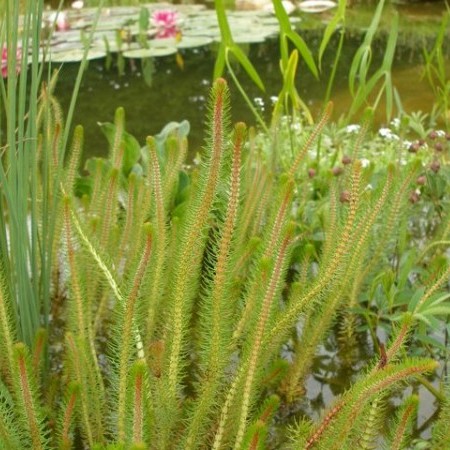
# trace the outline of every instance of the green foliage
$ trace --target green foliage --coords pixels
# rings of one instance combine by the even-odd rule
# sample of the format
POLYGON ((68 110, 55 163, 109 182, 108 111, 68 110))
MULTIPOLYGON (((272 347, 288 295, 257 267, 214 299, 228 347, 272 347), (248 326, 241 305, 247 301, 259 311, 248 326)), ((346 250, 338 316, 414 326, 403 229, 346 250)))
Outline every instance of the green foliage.
MULTIPOLYGON (((372 136, 368 119, 362 127, 327 125, 333 107, 329 103, 315 126, 294 85, 300 55, 315 75, 318 71, 311 53, 292 29, 280 1, 274 2, 280 23, 281 67, 284 82, 269 125, 260 134, 240 123, 230 127, 228 83, 217 78, 211 92, 207 140, 199 163, 186 167, 188 122, 170 123, 155 137, 148 137, 143 147, 126 129, 125 111, 118 107, 113 123, 99 124, 110 145, 110 157, 87 160, 82 177, 78 170, 83 146, 83 128, 75 127, 70 155, 65 156, 74 101, 66 125, 53 92, 56 77, 44 84, 38 99, 39 74, 34 40, 29 109, 25 114, 27 77, 24 57, 21 76, 15 74, 17 31, 9 24, 6 28, 9 46, 8 81, 1 86, 7 116, 6 151, 0 173, 2 193, 0 228, 0 448, 72 448, 78 444, 91 448, 217 449, 310 448, 374 448, 380 441, 390 449, 409 446, 419 398, 408 396, 384 433, 391 395, 404 395, 403 384, 422 384, 443 404, 431 442, 439 448, 448 446, 448 392, 432 383, 425 375, 441 381, 437 363, 449 357, 445 344, 448 332, 450 268, 447 251, 450 233, 450 174, 445 133, 428 130, 422 117, 404 117, 372 136), (359 363, 359 376, 346 378, 331 404, 323 404, 320 420, 313 422, 306 413, 287 435, 280 430, 295 421, 284 411, 298 408, 308 389, 308 376, 329 378, 325 351, 331 338, 335 340, 333 348, 346 367, 359 363), (358 340, 372 345, 369 357, 356 362, 358 340), (424 142, 407 142, 419 131, 424 142), (297 46, 289 55, 288 41, 297 46)), ((392 33, 382 67, 370 76, 370 47, 383 5, 382 1, 352 66, 350 84, 356 97, 351 113, 356 112, 384 76, 390 115, 392 103, 390 70, 397 33, 392 33)), ((227 65, 232 77, 231 54, 259 85, 261 80, 242 51, 233 41, 221 2, 216 5, 223 38, 216 67, 218 73, 227 65)), ((345 19, 345 0, 326 29, 319 51, 319 64, 332 34, 345 19)), ((141 15, 141 33, 149 18, 141 15)), ((7 2, 18 21, 14 2, 7 2)))
POLYGON ((225 7, 222 0, 215 0, 215 7, 221 35, 221 40, 215 65, 213 78, 215 79, 223 75, 225 64, 229 64, 231 53, 243 67, 254 83, 262 90, 264 90, 264 86, 260 77, 248 58, 240 47, 234 43, 228 20, 226 16, 225 7))
POLYGON ((443 53, 443 45, 447 35, 450 21, 450 10, 447 4, 447 12, 443 17, 441 26, 437 35, 435 43, 430 52, 424 47, 425 69, 425 74, 432 90, 435 96, 436 106, 448 129, 450 122, 450 80, 448 68, 446 65, 446 59, 443 53))
MULTIPOLYGON (((408 244, 410 214, 424 214, 408 197, 417 177, 438 155, 402 153, 403 142, 373 137, 371 151, 391 145, 397 152, 366 164, 367 129, 356 134, 325 127, 330 111, 312 128, 306 125, 288 131, 289 123, 279 118, 278 143, 281 157, 273 164, 270 151, 274 142, 265 134, 256 135, 238 123, 232 133, 229 124, 228 86, 219 78, 211 91, 209 133, 200 163, 187 172, 182 165, 186 155, 186 124, 170 124, 157 136, 148 138, 143 149, 125 130, 125 112, 119 108, 113 123, 106 128, 111 151, 107 161, 99 159, 86 162, 90 190, 80 190, 75 182, 83 138, 82 129, 75 128, 73 152, 60 183, 61 207, 55 230, 57 263, 53 265, 53 306, 61 317, 49 337, 50 367, 60 368, 51 384, 44 381, 48 370, 41 362, 46 334, 38 334, 32 352, 20 341, 13 318, 13 304, 6 282, 0 288, 2 377, 0 405, 0 443, 18 449, 23 441, 33 441, 35 448, 71 448, 79 439, 91 448, 256 448, 279 448, 286 443, 286 435, 273 436, 279 411, 301 398, 319 350, 338 321, 339 348, 351 348, 359 335, 379 345, 376 334, 382 323, 389 337, 385 354, 375 358, 356 380, 350 380, 317 424, 306 418, 291 434, 293 447, 346 448, 372 448, 382 434, 389 397, 403 382, 414 379, 434 390, 439 401, 446 397, 420 375, 434 371, 438 355, 421 345, 442 323, 448 312, 448 294, 442 291, 450 271, 447 259, 443 261, 438 243, 449 240, 446 220, 426 236, 428 246, 423 254, 414 250, 414 240, 408 244), (347 151, 342 171, 330 172, 347 151), (287 344, 294 349, 288 363, 282 350, 287 344), (297 153, 290 152, 292 137, 301 144, 297 153)), ((399 413, 386 440, 399 448, 408 440, 412 409, 407 404, 399 413)), ((421 200, 438 194, 433 203, 438 213, 448 203, 448 182, 430 183, 438 174, 428 168, 430 181, 421 200)))
POLYGON ((381 66, 369 77, 371 62, 371 44, 377 30, 384 4, 384 0, 381 0, 378 4, 375 14, 366 34, 364 41, 354 56, 349 73, 349 89, 353 97, 353 102, 349 112, 349 118, 359 111, 364 102, 368 101, 374 90, 378 88, 373 104, 375 109, 384 91, 386 96, 386 117, 388 121, 392 118, 394 97, 394 87, 392 81, 391 69, 393 61, 396 45, 398 32, 398 14, 394 13, 392 20, 389 37, 381 66))

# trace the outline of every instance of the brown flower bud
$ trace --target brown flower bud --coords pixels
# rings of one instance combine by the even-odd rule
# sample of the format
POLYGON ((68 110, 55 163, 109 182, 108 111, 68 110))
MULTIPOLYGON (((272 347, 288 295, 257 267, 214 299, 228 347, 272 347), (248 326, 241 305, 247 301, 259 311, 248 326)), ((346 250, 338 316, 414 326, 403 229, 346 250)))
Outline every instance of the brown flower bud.
POLYGON ((334 176, 338 176, 342 174, 343 172, 343 168, 339 166, 335 166, 337 167, 333 167, 332 172, 334 176))
POLYGON ((418 142, 414 142, 409 146, 408 151, 411 153, 417 153, 420 147, 420 144, 418 142))
POLYGON ((439 172, 440 168, 440 164, 439 161, 435 160, 430 165, 430 169, 435 173, 439 172))
POLYGON ((434 140, 438 137, 438 135, 436 131, 434 130, 430 132, 429 135, 428 134, 429 139, 434 140))
POLYGON ((426 176, 424 175, 419 176, 416 180, 416 184, 421 185, 422 185, 422 186, 426 184, 426 176))
POLYGON ((442 152, 444 148, 443 144, 440 142, 436 142, 434 146, 435 150, 438 152, 442 152))
POLYGON ((346 191, 342 191, 340 195, 340 202, 343 203, 349 203, 350 201, 350 192, 346 191))
POLYGON ((308 174, 309 178, 311 178, 315 177, 316 173, 316 170, 313 168, 309 168, 308 170, 308 174))
POLYGON ((344 155, 342 159, 342 164, 347 165, 351 163, 352 161, 352 160, 349 155, 344 155))
POLYGON ((412 191, 410 194, 409 199, 410 203, 414 204, 418 202, 420 200, 420 196, 416 191, 412 191))

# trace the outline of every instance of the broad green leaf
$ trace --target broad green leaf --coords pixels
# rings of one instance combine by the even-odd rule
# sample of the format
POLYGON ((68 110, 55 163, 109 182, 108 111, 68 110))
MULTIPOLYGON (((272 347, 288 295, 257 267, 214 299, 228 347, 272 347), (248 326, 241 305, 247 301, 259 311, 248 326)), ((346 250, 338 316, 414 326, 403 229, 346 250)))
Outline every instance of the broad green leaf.
POLYGON ((281 1, 282 0, 272 0, 274 8, 275 14, 279 22, 280 28, 280 29, 286 32, 290 31, 291 29, 291 25, 289 19, 289 17, 281 1))
POLYGON ((435 315, 433 316, 440 315, 449 315, 450 313, 450 306, 447 306, 444 305, 440 306, 434 306, 426 309, 421 313, 428 316, 429 315, 435 315))
POLYGON ((434 307, 436 307, 445 301, 450 298, 450 293, 442 295, 441 294, 437 294, 433 295, 424 302, 417 307, 417 312, 427 313, 428 310, 434 307))
POLYGON ((175 121, 170 122, 164 126, 162 130, 154 137, 159 143, 163 143, 170 135, 176 134, 177 137, 182 138, 187 137, 190 131, 190 124, 188 120, 184 120, 180 122, 173 122, 175 121))
POLYGON ((287 36, 293 43, 297 48, 305 61, 310 70, 317 79, 319 76, 318 70, 313 58, 312 54, 304 40, 300 36, 300 35, 293 31, 290 31, 287 36))
POLYGON ((234 44, 228 48, 226 52, 226 58, 230 51, 236 58, 245 70, 255 84, 263 91, 266 91, 263 83, 256 70, 248 58, 242 50, 237 44, 234 44))
POLYGON ((446 351, 447 349, 445 345, 438 340, 428 335, 423 334, 419 334, 415 337, 417 337, 417 339, 426 344, 439 349, 442 350, 446 351))
POLYGON ((432 326, 431 321, 425 316, 421 314, 414 314, 415 319, 423 322, 430 327, 432 326))
POLYGON ((215 0, 215 8, 222 40, 226 47, 233 44, 232 36, 230 28, 226 14, 224 5, 222 0, 215 0))
MULTIPOLYGON (((123 130, 122 140, 124 147, 124 151, 122 163, 122 170, 125 175, 128 175, 135 163, 139 160, 140 154, 140 147, 139 143, 134 136, 123 130)), ((114 124, 108 122, 98 123, 101 130, 108 140, 111 147, 114 143, 114 139, 116 131, 116 128, 114 124)))
POLYGON ((370 65, 371 59, 371 45, 380 21, 382 12, 384 5, 384 0, 381 0, 378 4, 371 23, 366 34, 363 42, 356 52, 352 62, 349 74, 349 89, 353 97, 355 94, 356 74, 359 73, 359 82, 364 85, 370 65))
POLYGON ((345 13, 347 4, 347 0, 339 0, 338 7, 336 13, 325 29, 319 49, 319 54, 318 58, 319 64, 319 68, 321 69, 323 55, 326 49, 330 39, 333 34, 336 30, 341 21, 344 26, 345 22, 345 13))
POLYGON ((419 301, 422 297, 425 291, 425 287, 422 287, 416 291, 410 301, 408 307, 408 311, 412 311, 411 312, 415 311, 416 308, 419 301))

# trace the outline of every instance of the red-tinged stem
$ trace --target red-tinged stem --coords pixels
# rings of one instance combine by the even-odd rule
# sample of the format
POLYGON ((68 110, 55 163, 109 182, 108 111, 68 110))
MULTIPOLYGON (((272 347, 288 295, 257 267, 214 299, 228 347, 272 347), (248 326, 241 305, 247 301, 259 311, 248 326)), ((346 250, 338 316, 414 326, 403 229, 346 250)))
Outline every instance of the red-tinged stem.
POLYGON ((41 442, 40 437, 40 432, 37 419, 35 414, 32 395, 30 389, 25 359, 24 355, 20 354, 18 358, 19 373, 20 379, 21 391, 30 430, 32 442, 33 449, 37 450, 43 448, 41 442))
POLYGON ((43 350, 45 339, 44 340, 44 335, 43 333, 39 333, 33 354, 33 359, 32 364, 33 370, 37 373, 39 367, 39 363, 43 350))
POLYGON ((125 415, 127 378, 130 353, 130 342, 132 335, 135 305, 138 298, 139 290, 150 258, 152 247, 152 235, 150 231, 147 236, 146 245, 135 276, 130 294, 129 294, 125 308, 125 314, 123 331, 122 336, 122 349, 120 354, 119 385, 118 416, 118 432, 120 441, 124 441, 126 432, 125 429, 125 415))
POLYGON ((249 446, 249 450, 257 450, 260 438, 259 433, 259 431, 256 431, 252 438, 252 439, 249 446))
POLYGON ((133 435, 133 440, 136 444, 142 441, 143 414, 143 377, 142 372, 137 372, 135 381, 134 404, 134 412, 133 435))
POLYGON ((69 399, 64 416, 62 434, 62 442, 65 448, 70 448, 71 443, 69 435, 70 427, 71 422, 75 406, 77 399, 77 392, 72 392, 69 399))
POLYGON ((315 444, 325 431, 329 424, 342 408, 344 406, 344 402, 340 401, 327 415, 322 422, 320 426, 307 442, 305 446, 304 450, 309 450, 315 444))

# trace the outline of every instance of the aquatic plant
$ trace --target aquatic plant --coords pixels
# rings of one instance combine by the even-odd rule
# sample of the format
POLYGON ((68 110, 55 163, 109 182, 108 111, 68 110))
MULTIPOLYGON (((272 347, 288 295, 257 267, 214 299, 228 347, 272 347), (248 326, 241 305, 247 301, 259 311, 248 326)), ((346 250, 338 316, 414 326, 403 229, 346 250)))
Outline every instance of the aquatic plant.
POLYGON ((448 69, 446 68, 445 57, 443 53, 443 45, 449 28, 450 18, 450 11, 447 5, 447 12, 444 16, 433 47, 430 52, 424 47, 425 67, 425 74, 436 99, 435 104, 441 117, 448 128, 450 123, 450 83, 448 69))
MULTIPOLYGON (((172 124, 158 136, 148 138, 143 148, 126 132, 124 109, 118 108, 113 123, 103 126, 111 144, 109 160, 97 158, 85 163, 89 176, 79 177, 77 171, 83 138, 82 128, 76 128, 70 159, 59 179, 58 190, 62 200, 56 213, 53 245, 51 323, 48 331, 37 331, 31 346, 21 343, 13 317, 14 305, 8 284, 2 283, 0 293, 0 352, 2 360, 0 416, 2 444, 14 450, 32 441, 34 448, 71 448, 79 439, 91 448, 119 447, 146 448, 277 448, 288 444, 284 435, 268 442, 278 410, 302 398, 305 375, 310 372, 316 350, 339 315, 353 304, 350 292, 366 292, 362 276, 373 277, 391 254, 399 237, 394 221, 406 216, 413 205, 408 201, 409 189, 421 167, 417 160, 372 171, 371 166, 363 167, 359 155, 366 129, 361 129, 343 172, 331 178, 324 169, 312 177, 305 176, 315 135, 323 133, 328 114, 318 123, 297 153, 279 161, 275 171, 257 139, 239 123, 229 129, 229 91, 226 82, 218 78, 211 91, 208 138, 199 165, 188 171, 183 166, 187 145, 185 124, 172 124), (282 348, 294 346, 289 363, 282 348), (44 365, 45 346, 49 347, 49 366, 44 365), (345 189, 348 200, 339 203, 338 197, 345 189), (369 180, 375 186, 371 191, 363 188, 369 180), (317 240, 319 230, 325 238, 317 240)), ((450 269, 446 261, 436 273, 436 254, 421 269, 423 279, 408 307, 399 309, 399 326, 392 328, 384 356, 376 356, 315 424, 307 418, 292 430, 293 448, 334 448, 349 448, 361 439, 362 417, 373 416, 373 428, 366 429, 365 440, 378 439, 386 400, 397 385, 434 371, 439 363, 424 356, 408 357, 406 345, 420 321, 431 325, 449 312, 446 294, 440 290, 448 280, 450 269)), ((415 413, 406 408, 392 427, 392 442, 399 442, 405 434, 399 427, 415 413)), ((351 335, 358 334, 357 321, 347 321, 345 345, 350 345, 351 335)))
MULTIPOLYGON (((7 46, 3 46, 1 53, 1 73, 3 78, 7 78, 8 76, 8 50, 7 46)), ((21 53, 21 48, 17 46, 16 53, 16 73, 17 75, 20 71, 21 67, 20 62, 22 56, 21 53)))
MULTIPOLYGON (((27 72, 27 60, 22 55, 20 76, 15 73, 17 29, 11 21, 6 27, 8 47, 8 80, 0 85, 7 118, 4 156, 0 173, 2 187, 0 295, 0 446, 7 448, 125 448, 186 449, 209 448, 372 448, 378 441, 393 449, 408 443, 418 406, 416 396, 407 397, 385 436, 384 423, 391 394, 403 391, 404 382, 423 385, 442 405, 442 413, 433 432, 432 444, 447 445, 448 389, 433 386, 427 374, 444 383, 444 371, 438 366, 449 354, 437 333, 450 313, 448 286, 450 267, 445 251, 449 236, 449 174, 446 134, 435 130, 424 142, 405 145, 407 125, 395 122, 373 137, 367 121, 358 127, 327 126, 333 105, 328 104, 314 126, 286 116, 286 102, 295 100, 294 78, 299 52, 292 51, 283 70, 284 84, 269 133, 247 130, 243 123, 230 126, 229 93, 225 79, 216 79, 211 92, 207 139, 198 163, 186 167, 188 124, 169 124, 159 135, 148 137, 143 147, 126 130, 125 111, 118 107, 113 122, 100 124, 111 148, 108 159, 90 158, 81 172, 80 159, 84 144, 83 127, 76 127, 69 147, 70 124, 81 74, 74 87, 75 96, 65 122, 54 94, 56 76, 42 84, 37 60, 39 43, 27 38, 38 33, 42 4, 30 2, 29 31, 21 42, 25 53, 32 44, 33 63, 27 72), (358 340, 371 343, 370 362, 360 365, 314 422, 305 411, 299 418, 285 413, 294 405, 298 409, 306 399, 307 377, 315 371, 314 361, 330 337, 337 338, 336 349, 344 366, 354 364, 358 340), (31 94, 26 98, 28 74, 31 78, 31 94)), ((11 0, 7 6, 18 21, 17 5, 11 0)), ((327 365, 318 375, 329 376, 327 365)))
POLYGON ((156 38, 166 38, 175 37, 179 31, 179 19, 178 14, 175 10, 165 9, 163 10, 157 10, 152 13, 151 20, 152 24, 156 29, 156 38))

